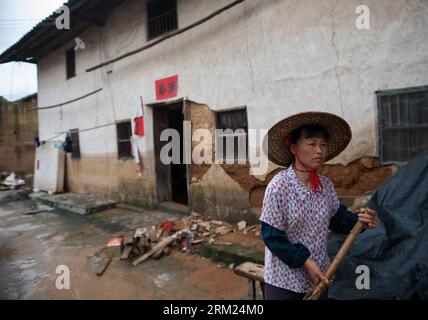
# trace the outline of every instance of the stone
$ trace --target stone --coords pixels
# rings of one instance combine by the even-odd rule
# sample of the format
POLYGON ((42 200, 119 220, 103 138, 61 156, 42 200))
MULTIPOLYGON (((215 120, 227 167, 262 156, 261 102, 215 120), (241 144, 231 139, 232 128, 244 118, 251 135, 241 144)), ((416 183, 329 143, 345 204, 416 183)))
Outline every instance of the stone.
POLYGON ((190 215, 192 216, 190 217, 198 218, 202 216, 200 214, 193 211, 192 211, 190 215))
POLYGON ((240 231, 245 229, 247 225, 247 222, 243 220, 243 221, 238 222, 237 225, 238 226, 238 230, 240 230, 240 231))
POLYGON ((211 226, 210 222, 200 222, 197 224, 206 230, 206 231, 210 231, 211 230, 211 226))
POLYGON ((232 230, 230 227, 226 226, 221 226, 215 229, 215 231, 216 234, 224 235, 233 231, 232 230))

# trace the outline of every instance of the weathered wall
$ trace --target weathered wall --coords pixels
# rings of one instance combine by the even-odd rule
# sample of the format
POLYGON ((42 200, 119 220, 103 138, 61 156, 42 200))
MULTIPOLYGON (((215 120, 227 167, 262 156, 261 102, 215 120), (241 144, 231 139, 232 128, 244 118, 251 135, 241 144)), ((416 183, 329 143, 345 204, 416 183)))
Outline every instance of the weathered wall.
MULTIPOLYGON (((155 201, 156 197, 153 177, 149 177, 149 170, 143 170, 142 176, 139 176, 136 171, 134 160, 119 160, 113 155, 108 155, 105 157, 87 156, 83 155, 81 159, 71 158, 71 154, 67 154, 66 163, 66 176, 68 189, 75 192, 84 193, 90 193, 98 196, 102 198, 106 198, 148 208, 155 208, 157 205, 155 201)), ((150 165, 143 159, 143 166, 150 165)))
POLYGON ((29 109, 36 108, 36 96, 16 102, 9 102, 0 97, 0 171, 12 171, 21 175, 28 174, 32 174, 34 170, 35 148, 33 143, 34 138, 38 136, 38 129, 37 112, 29 109))
MULTIPOLYGON (((190 167, 190 206, 191 210, 215 217, 233 221, 244 219, 248 221, 255 221, 260 212, 266 187, 270 181, 282 168, 272 170, 261 180, 250 174, 250 164, 236 164, 232 165, 226 164, 197 164, 193 163, 190 167)), ((377 158, 363 157, 346 165, 338 164, 326 164, 321 167, 320 172, 330 178, 335 185, 338 196, 342 197, 355 196, 373 192, 395 173, 396 166, 382 166, 377 158)), ((192 137, 198 129, 207 129, 214 138, 215 123, 214 114, 210 107, 192 102, 187 102, 187 118, 191 119, 192 131, 192 137)), ((212 163, 215 162, 215 140, 200 139, 202 141, 192 141, 192 150, 196 150, 199 146, 203 145, 203 150, 212 151, 212 163)))
MULTIPOLYGON (((45 139, 59 132, 75 128, 82 129, 132 117, 141 95, 149 102, 155 102, 154 80, 177 74, 179 78, 178 96, 207 105, 214 110, 247 105, 249 128, 267 129, 279 120, 294 113, 313 109, 339 114, 351 124, 353 140, 347 149, 330 163, 345 165, 363 157, 378 157, 375 90, 428 84, 427 38, 428 34, 428 2, 423 0, 368 0, 364 3, 371 9, 371 30, 359 30, 355 28, 357 0, 294 1, 290 0, 248 0, 198 27, 133 56, 89 73, 84 70, 97 64, 144 45, 146 41, 145 1, 129 0, 119 7, 107 20, 105 28, 93 27, 78 35, 86 42, 86 50, 76 52, 77 77, 65 81, 65 46, 39 61, 39 106, 46 106, 73 99, 98 88, 104 88, 100 93, 60 108, 40 111, 40 136, 45 139)), ((81 139, 82 163, 86 163, 85 157, 108 158, 99 174, 108 176, 107 181, 113 181, 120 171, 110 170, 111 163, 115 162, 117 151, 114 125, 87 132, 81 139)), ((217 1, 181 0, 178 4, 179 28, 184 27, 230 2, 225 0, 217 1)), ((146 134, 141 144, 146 163, 144 186, 145 194, 155 194, 152 113, 150 108, 145 108, 146 134)), ((97 180, 84 180, 95 189, 105 189, 105 183, 97 180)), ((209 171, 208 167, 201 169, 201 177, 209 171)), ((257 149, 257 145, 250 141, 249 149, 257 149)))

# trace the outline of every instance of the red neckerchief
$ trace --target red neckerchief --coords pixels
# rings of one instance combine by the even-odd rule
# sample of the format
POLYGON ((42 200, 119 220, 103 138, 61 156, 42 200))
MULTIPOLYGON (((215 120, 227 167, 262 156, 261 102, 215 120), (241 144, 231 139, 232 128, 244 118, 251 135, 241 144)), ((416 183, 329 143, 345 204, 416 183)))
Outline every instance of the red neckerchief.
MULTIPOLYGON (((309 172, 310 174, 311 190, 314 192, 320 192, 324 189, 318 175, 318 173, 316 169, 310 170, 308 168, 304 167, 307 170, 301 170, 296 168, 295 163, 293 163, 293 168, 298 171, 301 172, 309 172)), ((289 136, 285 137, 285 142, 286 146, 290 146, 291 144, 291 140, 289 136)), ((296 154, 296 158, 300 158, 297 156, 296 154)))

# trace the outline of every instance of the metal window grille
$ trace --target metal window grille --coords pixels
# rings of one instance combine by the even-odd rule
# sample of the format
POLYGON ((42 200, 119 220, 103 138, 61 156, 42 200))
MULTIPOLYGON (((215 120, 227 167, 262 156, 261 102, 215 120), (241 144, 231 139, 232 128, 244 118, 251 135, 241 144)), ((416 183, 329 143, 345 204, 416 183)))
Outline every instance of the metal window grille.
POLYGON ((66 76, 68 80, 76 75, 75 60, 75 51, 73 46, 66 51, 66 76))
POLYGON ((72 153, 71 157, 76 159, 81 157, 80 152, 80 147, 79 134, 78 129, 74 129, 70 130, 70 135, 72 143, 72 153))
POLYGON ((223 163, 246 163, 248 160, 248 125, 246 108, 226 111, 216 112, 216 128, 224 131, 222 132, 217 132, 216 139, 217 137, 216 149, 217 159, 223 161, 223 163), (233 149, 231 147, 233 142, 233 149), (231 154, 232 150, 234 154, 231 154))
POLYGON ((379 137, 380 155, 381 163, 396 163, 407 162, 416 156, 428 150, 428 86, 394 90, 377 91, 378 109, 379 137))
POLYGON ((118 148, 118 158, 121 159, 127 159, 132 157, 131 148, 131 140, 132 132, 131 123, 128 119, 127 121, 124 121, 116 123, 117 138, 118 148))
POLYGON ((147 2, 148 26, 148 38, 152 39, 165 33, 169 31, 174 30, 178 28, 177 7, 177 0, 151 0, 147 2))

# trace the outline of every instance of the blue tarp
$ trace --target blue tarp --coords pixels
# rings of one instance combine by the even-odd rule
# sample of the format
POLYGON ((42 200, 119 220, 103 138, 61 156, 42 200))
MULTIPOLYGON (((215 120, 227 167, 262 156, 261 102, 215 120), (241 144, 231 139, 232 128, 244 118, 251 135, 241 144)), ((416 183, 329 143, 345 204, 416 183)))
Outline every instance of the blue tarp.
MULTIPOLYGON (((428 301, 428 151, 405 165, 374 194, 367 206, 373 209, 378 213, 380 220, 377 228, 373 230, 367 230, 359 236, 336 273, 336 277, 329 290, 329 297, 334 299, 409 299, 417 297, 428 301), (357 289, 356 282, 360 274, 355 271, 359 265, 366 265, 370 272, 370 289, 357 289)), ((330 233, 328 250, 329 256, 333 258, 343 243, 345 236, 330 233)))

